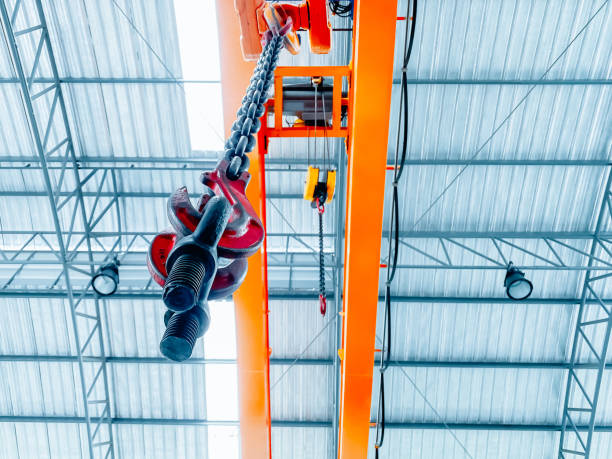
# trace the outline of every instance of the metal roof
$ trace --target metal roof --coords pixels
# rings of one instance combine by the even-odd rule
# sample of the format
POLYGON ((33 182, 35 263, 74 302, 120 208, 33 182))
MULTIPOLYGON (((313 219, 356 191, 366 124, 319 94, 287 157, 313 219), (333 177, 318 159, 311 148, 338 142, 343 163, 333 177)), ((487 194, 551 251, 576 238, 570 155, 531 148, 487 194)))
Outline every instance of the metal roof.
MULTIPOLYGON (((394 285, 392 365, 387 374, 388 430, 381 457, 458 457, 557 458, 569 369, 572 363, 591 391, 597 379, 596 360, 583 342, 571 360, 578 313, 583 308, 584 321, 599 318, 589 307, 598 303, 592 294, 581 307, 586 272, 593 277, 610 271, 612 219, 607 216, 597 225, 601 208, 605 211, 611 160, 612 86, 612 5, 606 4, 575 42, 564 50, 604 1, 480 1, 440 0, 419 3, 414 53, 407 68, 409 115, 407 166, 401 181, 400 268, 394 285), (521 304, 504 297, 503 278, 509 259, 523 269, 534 284, 533 297, 521 304)), ((113 453, 118 457, 238 457, 238 429, 234 398, 220 400, 214 388, 235 381, 235 349, 231 345, 232 304, 215 304, 212 327, 189 365, 164 362, 157 349, 163 327, 159 292, 151 283, 143 261, 148 239, 166 226, 165 199, 180 184, 197 193, 199 172, 217 161, 220 107, 193 108, 193 100, 221 97, 214 64, 195 81, 182 62, 176 9, 173 1, 75 2, 42 1, 63 92, 81 180, 84 208, 94 209, 91 232, 95 265, 101 262, 116 241, 125 252, 120 291, 114 298, 98 302, 87 295, 79 304, 80 311, 101 320, 84 354, 77 348, 75 329, 84 343, 92 328, 83 316, 74 325, 53 221, 37 152, 6 42, 0 43, 0 106, 9 108, 0 112, 0 246, 8 259, 0 259, 0 302, 5 315, 0 331, 0 457, 86 457, 89 450, 82 385, 102 369, 104 376, 93 388, 88 409, 94 427, 108 404, 113 453), (203 146, 193 138, 194 125, 202 129, 203 146)), ((315 303, 318 269, 315 213, 300 197, 309 144, 305 139, 275 139, 270 145, 266 172, 270 305, 272 444, 274 458, 334 457, 339 323, 335 309, 323 319, 315 303)), ((70 278, 77 293, 87 286, 89 265, 83 219, 73 217, 75 181, 71 170, 62 175, 62 157, 49 155, 50 178, 68 204, 59 215, 61 227, 75 230, 66 248, 76 251, 70 278)), ((335 204, 325 216, 328 291, 338 301, 342 274, 343 186, 335 204)), ((612 396, 608 369, 603 374, 596 419, 591 458, 611 456, 612 396)), ((346 65, 350 57, 350 32, 336 31, 330 56, 282 55, 281 65, 346 65)), ((398 20, 395 77, 388 150, 391 162, 396 146, 405 22, 398 20)), ((24 0, 16 29, 36 21, 36 0, 24 0)), ((43 58, 35 88, 54 82, 51 65, 43 58)), ((58 116, 52 123, 49 146, 62 141, 64 121, 58 116)), ((345 157, 342 141, 330 143, 342 179, 345 157)), ((612 298, 610 281, 593 284, 601 298, 612 298)), ((23 45, 27 63, 35 57, 37 41, 23 45)), ((378 377, 373 378, 372 419, 376 418, 378 377)), ((591 337, 599 347, 605 335, 599 330, 591 337)), ((334 27, 350 28, 350 22, 334 19, 334 27)), ((378 337, 382 337, 382 308, 379 304, 378 337)), ((405 16, 406 0, 401 0, 396 14, 405 16)), ((574 417, 577 424, 588 425, 585 415, 574 417)), ((574 381, 570 403, 578 397, 574 381)), ((382 263, 388 251, 383 237, 382 263)), ((42 114, 52 105, 43 99, 42 114)))

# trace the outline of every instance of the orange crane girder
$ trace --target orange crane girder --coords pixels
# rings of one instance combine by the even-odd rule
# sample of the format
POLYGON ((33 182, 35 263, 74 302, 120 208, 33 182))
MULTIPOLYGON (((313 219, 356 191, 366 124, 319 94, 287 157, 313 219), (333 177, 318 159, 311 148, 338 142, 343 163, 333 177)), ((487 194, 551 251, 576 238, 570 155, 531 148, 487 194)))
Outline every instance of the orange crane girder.
POLYGON ((346 222, 342 336, 339 435, 338 446, 340 459, 363 459, 367 457, 375 344, 376 314, 378 301, 380 254, 387 152, 392 84, 397 2, 389 0, 374 1, 356 0, 355 7, 353 41, 353 70, 351 74, 348 149, 347 206, 346 222))
MULTIPOLYGON (((264 240, 261 251, 249 258, 249 270, 244 282, 234 296, 237 344, 238 392, 241 446, 242 459, 271 459, 271 433, 268 316, 266 241, 264 240)), ((255 62, 245 62, 239 42, 240 32, 239 19, 232 0, 216 0, 216 7, 219 30, 219 39, 224 122, 224 128, 227 136, 255 67, 255 62)), ((246 192, 247 197, 259 215, 265 227, 265 183, 263 154, 257 146, 249 156, 250 160, 249 171, 252 177, 246 192)))

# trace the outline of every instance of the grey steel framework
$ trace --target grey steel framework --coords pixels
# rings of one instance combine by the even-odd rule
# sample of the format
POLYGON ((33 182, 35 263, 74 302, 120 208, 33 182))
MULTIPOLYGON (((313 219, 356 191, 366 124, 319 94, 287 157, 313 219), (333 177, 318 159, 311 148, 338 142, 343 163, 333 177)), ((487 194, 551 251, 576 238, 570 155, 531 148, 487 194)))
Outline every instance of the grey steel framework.
POLYGON ((603 374, 605 368, 612 324, 612 302, 604 299, 605 280, 612 275, 612 268, 603 273, 594 272, 593 266, 598 260, 598 255, 611 256, 610 247, 599 236, 600 230, 608 225, 612 216, 612 203, 611 199, 612 171, 608 171, 608 178, 597 220, 595 233, 590 244, 589 258, 583 286, 581 303, 578 312, 575 330, 572 343, 570 366, 568 370, 558 457, 562 459, 569 457, 589 457, 595 424, 595 419, 603 374), (579 362, 584 361, 595 362, 595 366, 588 369, 579 369, 579 362), (586 429, 582 430, 576 426, 586 421, 586 429))
MULTIPOLYGON (((82 186, 91 176, 81 180, 76 162, 73 142, 64 99, 44 14, 40 0, 33 2, 30 11, 25 12, 26 6, 19 0, 14 5, 5 0, 0 3, 3 30, 15 71, 20 85, 22 98, 29 124, 45 191, 51 208, 55 230, 53 234, 39 238, 53 251, 61 270, 53 285, 63 285, 69 305, 76 344, 77 358, 90 457, 114 457, 110 402, 98 299, 89 300, 83 295, 77 297, 72 290, 71 276, 75 271, 92 275, 95 269, 91 252, 90 232, 99 220, 95 215, 95 207, 88 212, 83 201, 82 186), (88 271, 71 265, 69 260, 84 244, 89 257, 88 271), (43 66, 50 69, 53 76, 48 83, 36 83, 34 79, 43 66), (47 160, 52 157, 61 158, 61 167, 52 172, 48 169, 47 160), (79 241, 73 240, 73 232, 77 223, 85 231, 79 241), (66 174, 73 174, 74 188, 67 193, 62 193, 67 186, 66 174), (26 50, 31 43, 35 43, 33 59, 29 59, 26 50), (91 355, 99 358, 90 361, 91 355), (28 23, 30 16, 34 22, 28 23)), ((2 287, 7 289, 23 269, 21 264, 2 287)), ((21 250, 26 250, 38 237, 27 238, 21 250)))
MULTIPOLYGON (((20 24, 20 10, 25 4, 17 0, 14 10, 6 6, 12 1, 0 0, 3 24, 17 76, 0 79, 0 84, 21 85, 37 154, 31 157, 0 157, 4 169, 40 171, 44 186, 30 191, 0 191, 0 196, 47 196, 53 211, 55 231, 10 231, 3 234, 22 237, 22 247, 0 253, 0 298, 67 298, 77 343, 77 355, 0 355, 0 361, 74 362, 79 366, 85 412, 83 417, 33 416, 0 416, 0 422, 86 423, 91 457, 108 445, 107 455, 113 456, 111 424, 166 425, 234 425, 238 423, 198 419, 144 419, 111 417, 106 369, 116 364, 173 364, 159 358, 105 356, 101 335, 100 306, 88 283, 94 269, 112 254, 119 254, 125 269, 143 267, 146 248, 154 233, 107 232, 95 231, 98 224, 114 210, 120 223, 120 200, 128 198, 166 198, 166 193, 121 191, 116 184, 121 170, 137 171, 201 170, 215 165, 218 152, 202 152, 201 159, 124 157, 76 158, 61 89, 64 84, 139 84, 214 83, 218 81, 184 81, 171 78, 74 78, 57 74, 40 0, 35 0, 37 24, 20 24), (28 269, 44 268, 50 280, 38 290, 26 289, 28 269), (20 53, 21 40, 34 42, 34 62, 25 62, 20 53), (53 77, 42 77, 36 74, 41 65, 51 66, 53 77), (75 175, 73 187, 68 186, 67 174, 75 175), (85 205, 84 197, 95 203, 89 210, 85 205), (66 136, 56 138, 59 124, 66 136), (92 191, 91 183, 99 183, 92 191)), ((569 371, 562 424, 416 423, 389 423, 389 429, 428 429, 538 431, 561 431, 559 458, 570 456, 570 448, 581 457, 588 457, 593 432, 612 432, 612 426, 594 424, 602 372, 612 369, 612 364, 605 363, 612 319, 612 300, 604 297, 603 286, 612 269, 612 231, 604 224, 612 209, 609 179, 596 229, 592 231, 530 233, 526 232, 402 232, 401 241, 405 261, 398 269, 429 270, 504 270, 510 258, 525 270, 574 271, 585 274, 581 298, 530 298, 525 303, 535 305, 567 305, 579 312, 569 361, 524 362, 468 361, 394 361, 390 366, 446 368, 515 368, 569 371)), ((292 281, 296 272, 315 273, 318 268, 314 246, 317 234, 289 232, 268 234, 271 250, 268 256, 271 272, 288 273, 288 283, 270 283, 270 300, 304 299, 315 300, 317 294, 292 281)), ((453 159, 407 159, 406 166, 534 166, 609 167, 610 160, 453 159)), ((334 299, 336 313, 340 311, 342 271, 341 255, 343 226, 342 182, 338 183, 337 226, 326 230, 326 246, 335 249, 326 256, 327 274, 333 284, 328 297, 334 299)), ((440 80, 417 79, 407 81, 414 85, 612 85, 612 80, 440 80)), ((442 303, 511 304, 508 298, 399 296, 394 306, 400 308, 406 303, 442 303)), ((159 300, 159 292, 147 278, 142 286, 124 279, 117 294, 107 301, 130 299, 159 300)), ((272 420, 272 426, 337 428, 337 405, 332 419, 321 421, 272 420)), ((272 157, 266 161, 268 171, 305 170, 306 159, 283 160, 272 157)), ((338 376, 337 359, 272 359, 271 365, 333 365, 338 376)), ((234 360, 192 359, 186 364, 235 364, 234 360)), ((267 194, 270 200, 302 198, 296 194, 267 194)), ((344 165, 336 151, 340 180, 344 165)), ((339 320, 334 348, 339 348, 339 320)), ((338 401, 336 380, 334 402, 338 401)))
MULTIPOLYGON (((407 262, 400 262, 397 269, 488 270, 506 270, 509 260, 529 271, 558 271, 605 272, 612 269, 612 233, 600 231, 596 233, 584 232, 551 232, 547 233, 491 232, 422 232, 399 233, 407 262), (595 239, 601 250, 596 253, 589 253, 590 242, 595 239)), ((90 232, 72 231, 72 235, 78 241, 67 257, 66 264, 75 271, 75 279, 81 284, 90 278, 86 268, 93 262, 96 266, 105 261, 111 253, 119 254, 122 265, 126 267, 145 267, 146 252, 154 233, 150 232, 133 233, 127 232, 95 232, 95 225, 121 197, 120 192, 118 197, 113 197, 100 214, 91 220, 90 232), (90 239, 91 249, 83 243, 90 239)), ((21 247, 3 252, 0 256, 0 278, 7 279, 3 286, 4 293, 14 289, 19 290, 29 283, 27 278, 20 282, 24 266, 42 265, 48 275, 54 271, 61 272, 63 262, 55 256, 56 247, 48 242, 51 231, 8 231, 4 234, 24 237, 26 241, 21 247)), ((269 288, 286 287, 289 291, 297 289, 292 285, 292 274, 298 270, 311 273, 319 269, 314 243, 317 233, 268 233, 269 252, 268 263, 271 271, 289 270, 288 286, 271 284, 269 288)), ((327 273, 331 280, 335 279, 341 261, 337 251, 332 250, 337 238, 337 232, 324 234, 328 244, 326 256, 327 273)), ((143 287, 139 284, 130 285, 129 280, 120 285, 123 290, 143 287)), ((102 172, 101 189, 108 174, 102 172)), ((56 286, 57 282, 52 278, 48 287, 56 286)), ((99 192, 94 199, 94 211, 99 198, 99 192)), ((343 223, 339 217, 337 225, 343 223)))

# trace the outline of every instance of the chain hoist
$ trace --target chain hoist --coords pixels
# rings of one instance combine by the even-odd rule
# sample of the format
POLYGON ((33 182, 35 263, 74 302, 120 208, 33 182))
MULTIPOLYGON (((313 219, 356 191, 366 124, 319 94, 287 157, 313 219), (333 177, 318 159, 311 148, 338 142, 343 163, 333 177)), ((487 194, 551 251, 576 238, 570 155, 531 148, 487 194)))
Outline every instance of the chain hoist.
POLYGON ((211 322, 207 300, 228 297, 241 285, 247 273, 247 258, 261 248, 265 233, 263 225, 245 194, 250 179, 248 153, 252 151, 256 142, 255 135, 261 127, 260 117, 264 114, 267 95, 272 84, 280 52, 285 44, 285 36, 292 27, 291 20, 273 15, 269 29, 262 37, 263 48, 226 144, 224 156, 213 170, 202 173, 201 178, 204 188, 196 207, 192 206, 186 187, 180 188, 169 197, 167 212, 172 228, 163 231, 153 239, 148 253, 147 264, 154 281, 164 288, 163 299, 167 309, 164 319, 166 330, 160 344, 161 353, 176 362, 190 358, 196 340, 204 334, 211 322))
POLYGON ((331 201, 334 195, 336 179, 336 171, 326 167, 327 145, 327 139, 326 132, 328 120, 325 105, 324 95, 321 96, 322 106, 322 120, 319 120, 318 111, 318 90, 323 84, 323 77, 313 77, 311 82, 314 87, 314 162, 317 163, 317 150, 316 146, 317 140, 317 127, 321 122, 324 132, 324 143, 322 168, 309 165, 305 182, 304 199, 311 202, 311 206, 317 210, 318 218, 319 240, 319 307, 322 315, 326 314, 327 305, 326 301, 325 278, 324 235, 323 217, 325 210, 325 204, 331 201))

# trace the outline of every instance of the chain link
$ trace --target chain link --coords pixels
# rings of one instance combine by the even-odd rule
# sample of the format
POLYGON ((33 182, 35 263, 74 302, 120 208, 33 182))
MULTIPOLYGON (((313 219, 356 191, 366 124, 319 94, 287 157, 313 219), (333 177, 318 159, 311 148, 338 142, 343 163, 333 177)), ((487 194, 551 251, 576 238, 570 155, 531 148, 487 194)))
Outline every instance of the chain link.
POLYGON ((319 295, 320 311, 322 315, 326 315, 326 299, 325 276, 324 244, 324 229, 323 224, 324 204, 319 203, 317 198, 317 204, 319 223, 319 295))
POLYGON ((259 118, 264 115, 269 90, 273 83, 274 71, 278 63, 279 55, 283 47, 283 36, 276 35, 270 38, 263 48, 241 106, 237 112, 237 120, 232 124, 230 136, 225 144, 225 157, 229 162, 227 173, 228 178, 235 180, 249 167, 249 160, 246 154, 252 151, 256 143, 255 134, 261 129, 261 122, 259 118))

